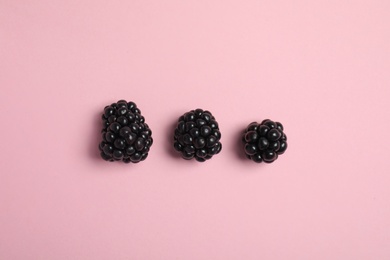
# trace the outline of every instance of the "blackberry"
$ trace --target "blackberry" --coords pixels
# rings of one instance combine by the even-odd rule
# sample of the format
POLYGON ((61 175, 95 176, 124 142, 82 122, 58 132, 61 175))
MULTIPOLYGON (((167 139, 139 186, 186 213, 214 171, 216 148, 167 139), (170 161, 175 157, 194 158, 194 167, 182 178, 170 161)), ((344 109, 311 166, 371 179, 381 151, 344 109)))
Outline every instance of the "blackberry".
POLYGON ((287 147, 287 136, 283 131, 284 129, 282 124, 278 122, 275 122, 269 119, 265 119, 259 124, 256 122, 251 122, 245 130, 242 139, 244 146, 245 153, 247 158, 259 163, 263 162, 267 163, 271 163, 275 161, 278 157, 286 151, 287 147))
POLYGON ((107 161, 122 161, 126 163, 137 163, 146 159, 151 146, 153 144, 152 133, 149 127, 145 122, 145 118, 141 115, 141 111, 134 102, 128 102, 124 100, 119 100, 119 101, 110 105, 105 107, 102 115, 103 127, 101 131, 102 135, 102 140, 99 145, 100 154, 103 159, 107 161))
POLYGON ((181 153, 182 157, 187 160, 194 158, 200 163, 212 158, 212 156, 219 153, 222 149, 222 145, 219 141, 221 137, 218 124, 211 112, 200 109, 192 110, 186 113, 179 118, 174 134, 174 149, 181 153))

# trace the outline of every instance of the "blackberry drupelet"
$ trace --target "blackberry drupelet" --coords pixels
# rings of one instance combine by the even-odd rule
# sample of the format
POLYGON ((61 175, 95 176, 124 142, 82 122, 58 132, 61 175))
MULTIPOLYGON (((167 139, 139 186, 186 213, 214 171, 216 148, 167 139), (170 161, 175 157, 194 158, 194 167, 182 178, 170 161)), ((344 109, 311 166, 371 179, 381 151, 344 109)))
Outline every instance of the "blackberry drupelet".
POLYGON ((102 158, 107 161, 122 161, 126 163, 137 163, 146 159, 151 146, 153 144, 152 133, 144 118, 134 102, 128 102, 124 100, 119 100, 119 101, 110 105, 105 107, 102 117, 103 124, 102 135, 102 140, 99 146, 100 153, 102 158))
POLYGON ((264 161, 266 163, 271 163, 275 161, 278 157, 286 151, 287 147, 287 136, 283 131, 284 129, 282 124, 278 122, 275 122, 269 119, 265 119, 259 124, 256 122, 251 122, 245 130, 242 139, 244 146, 245 153, 247 158, 252 160, 255 162, 260 163, 264 161))
POLYGON ((192 110, 186 113, 179 118, 174 134, 174 149, 181 153, 182 157, 187 160, 194 158, 200 163, 212 158, 212 156, 219 153, 222 149, 222 145, 220 142, 221 135, 218 124, 211 112, 200 109, 192 110))

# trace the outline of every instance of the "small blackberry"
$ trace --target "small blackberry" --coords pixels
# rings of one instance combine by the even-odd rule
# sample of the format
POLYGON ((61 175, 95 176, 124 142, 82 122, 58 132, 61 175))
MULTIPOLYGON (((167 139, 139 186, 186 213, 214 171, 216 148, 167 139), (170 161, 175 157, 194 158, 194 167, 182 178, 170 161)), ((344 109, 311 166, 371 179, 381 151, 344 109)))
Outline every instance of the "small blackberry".
POLYGON ((244 146, 245 153, 247 158, 259 163, 263 162, 267 163, 271 163, 275 161, 278 157, 286 151, 287 147, 287 137, 283 131, 284 129, 282 124, 278 122, 275 122, 269 119, 265 119, 260 125, 256 122, 252 122, 245 130, 242 139, 244 146))
POLYGON ((196 109, 188 112, 181 116, 178 120, 177 126, 174 133, 174 149, 180 152, 183 158, 189 160, 193 158, 200 162, 203 162, 212 158, 212 156, 219 153, 222 149, 222 145, 219 141, 221 137, 221 134, 219 130, 218 124, 211 112, 200 109, 196 109))
POLYGON ((102 158, 107 161, 119 161, 121 160, 126 163, 137 163, 146 159, 150 148, 153 143, 152 132, 146 123, 144 118, 134 102, 128 102, 124 100, 119 100, 119 101, 110 105, 105 107, 102 116, 103 125, 102 134, 102 140, 99 146, 100 153, 102 158))

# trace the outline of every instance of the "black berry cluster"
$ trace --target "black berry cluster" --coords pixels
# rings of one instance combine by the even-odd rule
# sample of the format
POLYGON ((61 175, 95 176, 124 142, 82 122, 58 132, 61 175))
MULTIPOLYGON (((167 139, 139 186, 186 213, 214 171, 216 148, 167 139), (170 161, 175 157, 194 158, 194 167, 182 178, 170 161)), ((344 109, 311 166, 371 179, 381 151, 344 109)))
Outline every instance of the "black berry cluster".
POLYGON ((259 163, 263 162, 267 163, 271 163, 275 161, 278 157, 286 151, 287 147, 287 137, 283 131, 283 126, 280 122, 275 122, 269 119, 265 119, 260 125, 256 122, 250 123, 244 132, 242 140, 245 146, 245 151, 247 158, 259 163))
POLYGON ((192 110, 186 113, 178 119, 178 123, 174 135, 174 148, 179 152, 180 152, 183 158, 189 160, 193 158, 200 162, 203 162, 212 158, 212 156, 219 153, 222 149, 222 145, 219 141, 221 137, 218 124, 213 115, 208 111, 204 111, 201 109, 195 109, 197 110, 192 110))
POLYGON ((152 132, 146 123, 144 118, 134 102, 128 102, 124 100, 122 100, 105 107, 102 117, 103 122, 102 137, 103 141, 99 144, 99 148, 102 158, 107 161, 119 161, 121 160, 126 163, 137 163, 146 159, 150 148, 153 142, 152 136, 152 132))

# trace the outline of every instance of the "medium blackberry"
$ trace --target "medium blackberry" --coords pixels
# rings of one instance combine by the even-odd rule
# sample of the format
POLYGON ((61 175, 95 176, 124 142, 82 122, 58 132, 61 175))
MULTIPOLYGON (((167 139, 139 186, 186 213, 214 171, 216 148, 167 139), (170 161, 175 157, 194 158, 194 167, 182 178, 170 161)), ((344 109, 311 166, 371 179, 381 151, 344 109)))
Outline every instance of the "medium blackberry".
POLYGON ((134 102, 128 102, 124 100, 119 100, 119 101, 110 105, 105 107, 102 116, 103 125, 102 134, 102 140, 99 146, 100 153, 102 158, 107 161, 119 161, 121 160, 126 163, 137 163, 146 159, 150 148, 153 143, 152 132, 147 124, 139 109, 134 102))
POLYGON ((209 111, 205 111, 201 109, 196 109, 188 112, 181 116, 178 120, 177 126, 174 133, 174 149, 180 152, 183 158, 189 160, 193 158, 200 162, 203 162, 212 158, 212 156, 219 153, 222 149, 222 145, 219 141, 221 137, 221 134, 219 130, 218 124, 214 117, 209 111))
POLYGON ((286 151, 287 147, 287 137, 283 131, 283 126, 280 122, 275 122, 269 119, 265 119, 260 125, 256 122, 252 122, 245 130, 242 139, 244 146, 245 153, 247 158, 259 163, 263 162, 267 163, 271 163, 275 161, 278 157, 286 151))

